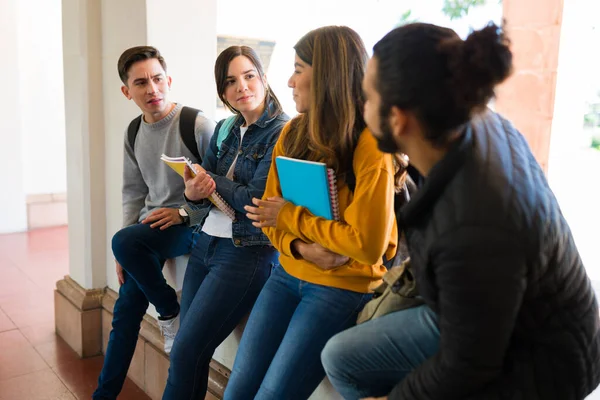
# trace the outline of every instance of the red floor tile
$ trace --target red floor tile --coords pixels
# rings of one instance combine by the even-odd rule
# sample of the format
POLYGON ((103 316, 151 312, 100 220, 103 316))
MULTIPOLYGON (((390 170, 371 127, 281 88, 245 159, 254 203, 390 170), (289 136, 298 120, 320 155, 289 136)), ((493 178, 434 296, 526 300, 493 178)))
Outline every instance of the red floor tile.
POLYGON ((51 251, 50 250, 33 253, 28 253, 20 255, 15 255, 11 257, 12 263, 24 272, 29 272, 33 274, 46 273, 62 275, 68 274, 69 257, 67 252, 63 249, 56 249, 51 251))
POLYGON ((46 305, 53 304, 54 295, 53 290, 42 290, 39 286, 28 280, 20 286, 20 291, 2 295, 0 293, 0 307, 4 308, 6 307, 14 309, 19 308, 35 308, 41 305, 46 305))
POLYGON ((16 267, 9 265, 3 265, 1 272, 0 270, 1 275, 0 284, 0 293, 3 297, 8 296, 22 292, 23 285, 28 285, 33 283, 28 276, 23 272, 16 267))
POLYGON ((131 380, 127 378, 124 385, 122 390, 119 396, 118 395, 119 400, 150 400, 150 397, 131 380))
POLYGON ((12 348, 23 347, 32 347, 27 340, 21 333, 21 332, 17 330, 5 332, 0 333, 0 355, 4 351, 12 348))
POLYGON ((44 361, 22 334, 18 330, 6 331, 0 334, 0 381, 38 371, 48 369, 48 365, 44 361))
POLYGON ((43 371, 34 372, 29 374, 6 380, 0 381, 0 399, 5 400, 15 400, 19 399, 36 400, 76 400, 76 398, 66 387, 54 373, 53 371, 48 369, 43 371))
POLYGON ((54 368, 55 373, 67 387, 77 398, 84 399, 89 399, 96 387, 98 378, 103 362, 103 356, 89 358, 78 360, 69 363, 59 364, 54 368))
POLYGON ((56 335, 55 334, 54 340, 35 346, 35 350, 41 355, 44 360, 50 367, 54 368, 60 365, 82 361, 78 355, 63 339, 56 335))
MULTIPOLYGON (((103 356, 98 356, 63 364, 59 364, 54 370, 61 380, 74 395, 79 399, 89 399, 96 388, 98 379, 103 363, 103 356)), ((122 391, 118 398, 120 400, 149 400, 150 398, 131 380, 127 377, 122 391)))
POLYGON ((44 323, 42 324, 34 325, 24 328, 20 329, 21 332, 31 344, 35 347, 42 344, 55 341, 57 337, 55 330, 55 323, 44 323))
POLYGON ((30 326, 50 323, 54 323, 54 307, 53 303, 47 303, 47 302, 33 307, 15 303, 8 305, 3 305, 2 308, 5 313, 18 328, 24 328, 30 326))
POLYGON ((13 323, 0 308, 0 332, 16 329, 16 327, 13 323))

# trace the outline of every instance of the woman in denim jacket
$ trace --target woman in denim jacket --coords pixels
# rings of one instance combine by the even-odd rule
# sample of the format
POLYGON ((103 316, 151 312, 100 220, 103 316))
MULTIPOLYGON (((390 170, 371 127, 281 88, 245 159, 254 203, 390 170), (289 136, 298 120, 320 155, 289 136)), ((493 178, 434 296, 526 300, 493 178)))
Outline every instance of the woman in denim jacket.
POLYGON ((181 323, 170 357, 169 375, 163 399, 188 399, 205 398, 210 361, 217 346, 227 337, 250 310, 269 275, 271 268, 277 261, 278 254, 260 228, 254 227, 245 214, 244 206, 249 205, 253 197, 262 197, 271 163, 272 151, 282 129, 289 117, 283 113, 281 105, 267 83, 261 62, 254 50, 245 46, 232 46, 222 52, 217 59, 215 66, 215 76, 219 98, 236 116, 227 136, 217 149, 217 138, 224 119, 217 126, 201 166, 195 165, 197 174, 194 178, 187 169, 185 197, 188 203, 182 218, 199 227, 200 236, 191 254, 184 278, 181 301, 181 323), (232 220, 206 199, 216 190, 235 211, 236 221, 232 220))

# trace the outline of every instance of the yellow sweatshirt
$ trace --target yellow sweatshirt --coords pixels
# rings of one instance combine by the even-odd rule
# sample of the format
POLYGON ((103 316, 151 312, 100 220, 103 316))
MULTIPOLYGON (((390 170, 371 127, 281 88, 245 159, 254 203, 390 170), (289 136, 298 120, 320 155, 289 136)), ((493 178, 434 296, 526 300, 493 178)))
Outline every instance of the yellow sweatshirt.
MULTIPOLYGON (((353 194, 345 182, 338 182, 339 204, 342 221, 334 221, 315 216, 306 209, 288 202, 282 208, 278 216, 276 228, 264 228, 264 231, 280 254, 280 262, 287 273, 299 279, 312 283, 366 293, 381 283, 381 278, 386 271, 381 257, 385 254, 389 259, 395 254, 398 237, 394 211, 394 174, 392 156, 378 151, 376 140, 366 128, 360 135, 353 159, 353 166, 356 177, 356 186, 353 194), (301 258, 295 258, 292 252, 291 244, 296 238, 308 243, 317 243, 336 253, 351 258, 346 264, 331 270, 323 270, 314 264, 301 258)), ((275 160, 277 156, 284 156, 282 140, 289 133, 290 123, 284 127, 273 152, 273 162, 269 173, 263 198, 282 196, 275 160)))

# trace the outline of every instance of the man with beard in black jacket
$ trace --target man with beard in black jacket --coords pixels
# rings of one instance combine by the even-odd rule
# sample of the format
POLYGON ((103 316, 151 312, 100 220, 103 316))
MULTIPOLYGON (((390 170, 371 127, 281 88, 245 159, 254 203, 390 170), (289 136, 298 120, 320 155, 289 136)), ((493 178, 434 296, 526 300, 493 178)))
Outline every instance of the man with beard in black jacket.
POLYGON ((375 45, 363 85, 366 94, 365 119, 383 152, 404 152, 424 179, 423 185, 398 215, 399 227, 405 232, 417 286, 426 305, 391 313, 342 332, 329 341, 322 354, 323 365, 334 387, 348 400, 376 396, 397 400, 506 399, 537 400, 582 400, 600 383, 600 325, 597 301, 571 233, 545 177, 522 135, 505 119, 485 107, 494 94, 494 87, 510 75, 513 59, 503 30, 492 24, 462 40, 450 29, 419 23, 396 28, 375 45))

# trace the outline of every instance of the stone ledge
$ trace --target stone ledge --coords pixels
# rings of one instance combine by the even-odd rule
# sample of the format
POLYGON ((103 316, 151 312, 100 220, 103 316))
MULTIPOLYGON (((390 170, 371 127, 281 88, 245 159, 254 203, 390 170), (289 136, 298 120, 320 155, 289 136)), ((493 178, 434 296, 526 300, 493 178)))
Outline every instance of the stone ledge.
POLYGON ((102 298, 106 289, 93 289, 87 290, 83 288, 68 275, 61 280, 57 281, 56 285, 57 291, 61 294, 80 310, 85 311, 101 308, 102 304, 102 298))
POLYGON ((55 328, 58 335, 64 339, 75 352, 82 358, 94 356, 102 353, 101 299, 105 289, 96 289, 88 290, 84 289, 67 275, 63 280, 57 282, 54 294, 55 318, 55 328))
MULTIPOLYGON (((160 399, 166 383, 169 359, 164 350, 164 341, 155 318, 146 313, 141 325, 138 343, 132 364, 127 375, 151 397, 160 399), (143 364, 143 377, 139 365, 133 364, 137 360, 143 364)), ((213 359, 209 368, 208 391, 218 398, 222 398, 230 373, 229 369, 213 359)), ((118 294, 110 288, 106 288, 105 293, 101 300, 103 310, 102 317, 104 350, 105 349, 111 327, 110 322, 104 319, 112 318, 114 307, 118 294)))

